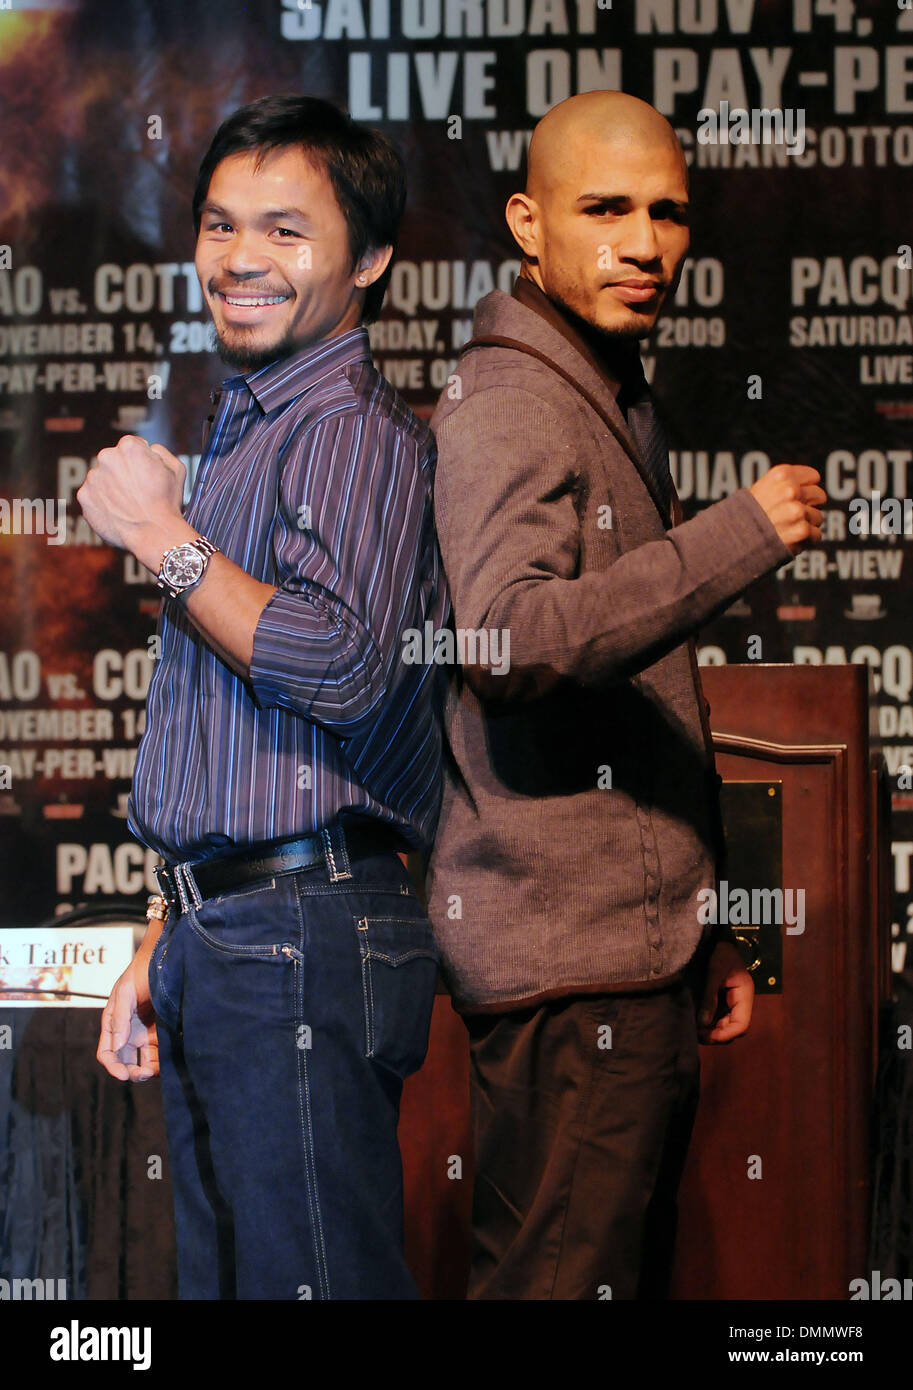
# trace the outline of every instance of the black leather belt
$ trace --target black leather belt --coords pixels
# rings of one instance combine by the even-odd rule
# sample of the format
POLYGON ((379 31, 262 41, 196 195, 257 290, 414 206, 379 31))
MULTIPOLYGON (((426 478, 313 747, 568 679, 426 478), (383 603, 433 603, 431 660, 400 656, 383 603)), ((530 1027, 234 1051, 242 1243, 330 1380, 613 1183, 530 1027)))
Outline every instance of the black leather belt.
MULTIPOLYGON (((251 845, 249 849, 189 863, 185 866, 159 866, 154 870, 160 892, 168 907, 182 907, 182 890, 178 885, 177 871, 185 867, 189 869, 202 898, 219 896, 252 881, 314 867, 326 863, 323 833, 251 845)), ((344 830, 346 852, 350 861, 382 853, 408 852, 409 848, 394 828, 378 822, 374 825, 347 825, 344 830)))

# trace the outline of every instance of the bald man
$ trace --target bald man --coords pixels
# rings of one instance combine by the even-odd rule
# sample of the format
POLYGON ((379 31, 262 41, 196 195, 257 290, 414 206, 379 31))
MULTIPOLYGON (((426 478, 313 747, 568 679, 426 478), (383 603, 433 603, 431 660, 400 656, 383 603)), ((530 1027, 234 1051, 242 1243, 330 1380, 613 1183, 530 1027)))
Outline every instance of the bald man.
POLYGON ((754 988, 727 929, 705 923, 700 890, 715 886, 722 845, 716 772, 692 635, 750 584, 820 537, 822 492, 816 470, 784 464, 684 524, 638 349, 677 284, 689 243, 688 179, 681 148, 667 121, 646 103, 616 91, 573 96, 550 111, 533 132, 526 190, 510 198, 505 215, 524 259, 513 293, 493 292, 477 305, 473 339, 431 422, 439 441, 434 508, 463 662, 452 680, 446 716, 447 756, 444 801, 429 877, 429 908, 455 1004, 469 1026, 476 1175, 470 1298, 577 1299, 662 1297, 666 1290, 675 1224, 675 1199, 699 1092, 697 1042, 727 1044, 748 1028, 754 988))

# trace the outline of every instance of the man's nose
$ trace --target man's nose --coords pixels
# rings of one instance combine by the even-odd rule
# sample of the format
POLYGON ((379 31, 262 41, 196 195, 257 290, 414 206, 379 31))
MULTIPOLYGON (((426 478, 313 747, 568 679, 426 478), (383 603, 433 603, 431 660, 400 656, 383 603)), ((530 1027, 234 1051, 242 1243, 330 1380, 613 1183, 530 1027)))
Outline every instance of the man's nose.
POLYGON ((264 253, 262 245, 257 238, 238 232, 226 247, 222 262, 224 271, 238 278, 260 276, 268 272, 270 264, 269 257, 264 253))
POLYGON ((661 256, 655 225, 647 209, 643 208, 630 213, 624 229, 625 233, 621 249, 622 257, 638 261, 652 261, 659 260, 661 256))

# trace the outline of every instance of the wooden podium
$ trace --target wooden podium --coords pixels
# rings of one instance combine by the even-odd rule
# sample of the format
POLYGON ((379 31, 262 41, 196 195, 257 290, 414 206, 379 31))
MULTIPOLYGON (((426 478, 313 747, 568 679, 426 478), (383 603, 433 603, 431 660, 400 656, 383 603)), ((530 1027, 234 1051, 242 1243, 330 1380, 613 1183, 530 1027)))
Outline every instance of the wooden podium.
MULTIPOLYGON (((849 1279, 867 1275, 870 1140, 879 1007, 889 990, 890 877, 887 782, 869 752, 868 667, 752 664, 702 668, 719 770, 723 778, 729 887, 757 891, 756 906, 775 902, 764 890, 780 889, 791 922, 763 921, 735 925, 758 988, 751 1032, 727 1047, 702 1047, 702 1099, 681 1192, 678 1245, 672 1297, 680 1299, 847 1299, 849 1279)), ((400 1130, 405 1172, 407 1253, 424 1298, 461 1298, 465 1289, 472 1174, 468 1111, 468 1053, 465 1029, 444 995, 437 999, 428 1060, 405 1087, 400 1130)))
POLYGON ((702 668, 718 767, 722 779, 730 879, 765 878, 766 841, 777 841, 781 888, 804 889, 804 930, 786 924, 780 932, 742 931, 758 989, 750 1032, 728 1047, 702 1047, 702 1096, 682 1189, 673 1297, 696 1299, 848 1299, 850 1279, 867 1275, 871 1127, 880 1004, 889 993, 890 881, 887 788, 880 761, 870 757, 867 666, 739 665, 702 668), (756 817, 759 795, 778 809, 766 827, 756 817))

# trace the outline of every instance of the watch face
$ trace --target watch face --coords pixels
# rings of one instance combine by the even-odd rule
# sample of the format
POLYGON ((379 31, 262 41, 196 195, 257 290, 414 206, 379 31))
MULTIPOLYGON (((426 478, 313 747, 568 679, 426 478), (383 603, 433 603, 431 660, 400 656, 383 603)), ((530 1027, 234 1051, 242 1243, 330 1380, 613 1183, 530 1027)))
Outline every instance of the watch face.
POLYGON ((193 584, 201 577, 204 567, 204 558, 193 544, 187 543, 178 547, 164 558, 162 569, 162 575, 166 582, 175 588, 185 588, 193 584))

